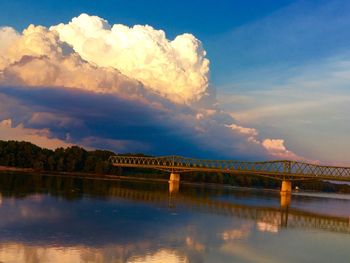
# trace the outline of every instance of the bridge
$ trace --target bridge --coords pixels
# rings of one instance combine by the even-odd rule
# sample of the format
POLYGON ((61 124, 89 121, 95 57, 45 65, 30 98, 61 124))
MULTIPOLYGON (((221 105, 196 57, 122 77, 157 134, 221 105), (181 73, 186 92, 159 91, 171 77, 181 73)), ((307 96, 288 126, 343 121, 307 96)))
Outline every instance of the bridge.
POLYGON ((167 171, 174 173, 180 173, 196 171, 201 172, 213 172, 243 174, 258 175, 280 180, 297 180, 314 179, 323 180, 346 181, 350 181, 350 167, 325 166, 301 162, 282 160, 277 161, 255 162, 236 161, 226 160, 208 160, 189 158, 178 156, 152 157, 115 156, 111 156, 110 160, 114 166, 127 167, 150 168, 167 171))
POLYGON ((281 190, 281 195, 286 197, 280 201, 286 204, 290 203, 290 195, 292 191, 292 185, 291 181, 302 180, 322 180, 345 181, 350 181, 350 167, 327 166, 286 160, 261 162, 251 162, 224 160, 206 160, 176 156, 150 157, 122 156, 117 155, 109 157, 112 165, 122 167, 148 168, 161 170, 170 172, 170 176, 169 183, 172 183, 174 189, 178 188, 180 179, 180 173, 193 172, 223 173, 236 174, 256 175, 271 178, 282 181, 281 190))
POLYGON ((345 181, 350 181, 350 167, 345 167, 327 166, 294 161, 284 160, 257 162, 236 161, 228 160, 208 160, 189 158, 178 156, 150 157, 120 156, 113 156, 109 159, 114 166, 123 167, 148 168, 161 170, 170 172, 170 182, 180 182, 180 173, 193 172, 198 172, 239 174, 254 175, 271 178, 282 181, 281 194, 290 194, 292 189, 291 181, 302 180, 322 180, 345 181))

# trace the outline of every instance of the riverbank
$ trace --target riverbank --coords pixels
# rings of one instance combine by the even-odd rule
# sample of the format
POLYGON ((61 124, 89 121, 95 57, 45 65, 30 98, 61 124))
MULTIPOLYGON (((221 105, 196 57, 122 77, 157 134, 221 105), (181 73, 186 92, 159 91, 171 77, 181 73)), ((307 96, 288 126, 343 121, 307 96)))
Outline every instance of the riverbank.
POLYGON ((52 176, 75 177, 81 178, 100 179, 123 180, 145 181, 162 182, 168 182, 168 179, 153 178, 138 176, 137 175, 131 176, 126 176, 107 174, 86 173, 74 172, 70 172, 48 171, 37 171, 31 168, 21 168, 6 166, 0 166, 0 172, 15 172, 19 173, 38 174, 48 176, 52 176))
POLYGON ((0 171, 4 171, 19 172, 34 172, 34 169, 30 168, 20 168, 16 167, 4 166, 0 166, 0 171))

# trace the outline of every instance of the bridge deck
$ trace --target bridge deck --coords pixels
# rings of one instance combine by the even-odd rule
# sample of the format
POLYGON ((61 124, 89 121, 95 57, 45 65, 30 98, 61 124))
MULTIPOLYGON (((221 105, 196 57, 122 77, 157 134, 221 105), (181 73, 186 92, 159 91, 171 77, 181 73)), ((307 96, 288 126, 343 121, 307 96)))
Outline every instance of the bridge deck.
POLYGON ((178 172, 180 173, 193 171, 206 172, 212 172, 249 174, 270 177, 282 180, 288 179, 289 180, 314 179, 341 181, 350 181, 350 167, 325 166, 301 162, 285 160, 258 162, 232 161, 230 160, 208 160, 189 158, 178 156, 152 157, 115 156, 111 156, 110 160, 114 166, 125 167, 147 168, 164 170, 172 172, 178 172))

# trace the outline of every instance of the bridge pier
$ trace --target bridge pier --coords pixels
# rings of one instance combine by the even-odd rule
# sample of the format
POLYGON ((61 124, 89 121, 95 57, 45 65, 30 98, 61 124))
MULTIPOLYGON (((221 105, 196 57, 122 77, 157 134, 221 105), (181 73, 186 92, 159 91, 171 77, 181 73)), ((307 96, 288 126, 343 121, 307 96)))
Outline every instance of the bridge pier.
POLYGON ((171 173, 170 176, 169 182, 180 182, 180 174, 178 173, 171 173))
POLYGON ((289 207, 291 203, 292 185, 291 181, 283 180, 282 182, 281 189, 280 193, 281 197, 280 201, 281 207, 286 208, 284 207, 289 207))
POLYGON ((174 194, 179 192, 180 176, 180 174, 176 173, 172 173, 170 174, 169 185, 169 193, 174 194))
POLYGON ((282 183, 281 188, 281 192, 279 193, 284 194, 291 194, 292 190, 292 185, 291 181, 283 180, 282 183))

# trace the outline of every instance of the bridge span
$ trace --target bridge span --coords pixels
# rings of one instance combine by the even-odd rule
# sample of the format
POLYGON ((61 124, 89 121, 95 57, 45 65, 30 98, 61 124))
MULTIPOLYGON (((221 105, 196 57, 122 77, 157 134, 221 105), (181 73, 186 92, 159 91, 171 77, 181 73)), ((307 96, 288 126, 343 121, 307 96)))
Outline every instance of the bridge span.
POLYGON ((231 160, 208 160, 182 157, 178 156, 150 157, 120 156, 119 155, 110 157, 111 163, 115 166, 124 167, 147 168, 168 171, 170 174, 170 182, 180 182, 180 173, 193 172, 198 172, 240 174, 261 176, 283 181, 281 187, 281 194, 290 194, 292 189, 291 181, 302 180, 322 180, 345 181, 350 181, 350 167, 345 167, 327 166, 287 160, 282 160, 259 162, 233 161, 231 160))

